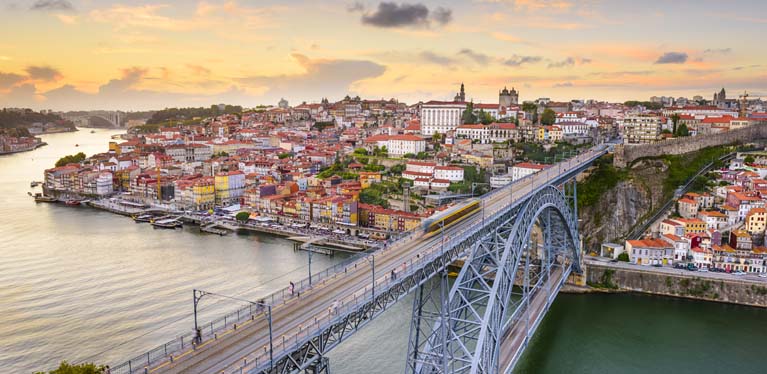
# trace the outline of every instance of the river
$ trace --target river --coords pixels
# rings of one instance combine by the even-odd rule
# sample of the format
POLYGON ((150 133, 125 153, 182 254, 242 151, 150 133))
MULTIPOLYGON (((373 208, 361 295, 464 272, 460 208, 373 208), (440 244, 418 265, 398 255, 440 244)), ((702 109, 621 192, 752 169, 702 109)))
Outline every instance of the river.
MULTIPOLYGON (((33 202, 27 195, 30 181, 42 179, 43 169, 51 167, 60 156, 82 151, 88 155, 106 151, 109 138, 116 131, 98 130, 45 135, 41 136, 49 145, 34 151, 0 157, 0 359, 3 372, 24 374, 55 367, 60 360, 79 362, 86 360, 114 364, 173 338, 192 327, 192 289, 196 288, 251 300, 306 276, 307 254, 293 252, 290 241, 267 235, 231 235, 223 237, 200 234, 194 227, 176 231, 158 230, 123 217, 87 208, 33 202)), ((518 373, 555 373, 726 372, 752 373, 763 372, 761 353, 766 333, 767 311, 753 308, 633 295, 560 295, 518 367, 518 373)), ((402 373, 407 345, 412 298, 405 299, 331 353, 331 367, 334 373, 402 373)), ((201 303, 200 321, 205 321, 242 305, 227 300, 208 298, 201 303)), ((313 269, 321 269, 343 259, 313 256, 313 269)))

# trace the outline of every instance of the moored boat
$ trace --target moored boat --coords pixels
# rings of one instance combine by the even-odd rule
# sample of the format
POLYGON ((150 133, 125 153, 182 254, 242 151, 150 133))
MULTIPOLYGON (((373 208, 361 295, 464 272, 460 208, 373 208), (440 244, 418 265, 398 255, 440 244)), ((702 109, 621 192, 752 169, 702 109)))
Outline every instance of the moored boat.
POLYGON ((154 217, 153 215, 147 214, 143 214, 141 215, 135 215, 132 217, 134 221, 138 223, 145 222, 151 222, 151 221, 154 217))
POLYGON ((48 196, 46 196, 40 193, 36 193, 34 196, 35 201, 38 202, 55 202, 58 200, 54 197, 48 196))
POLYGON ((80 201, 76 200, 67 200, 66 199, 65 204, 71 206, 75 206, 80 205, 80 201))
POLYGON ((177 228, 182 227, 183 223, 180 221, 176 219, 161 219, 159 220, 154 220, 150 222, 153 227, 160 228, 174 229, 177 228))

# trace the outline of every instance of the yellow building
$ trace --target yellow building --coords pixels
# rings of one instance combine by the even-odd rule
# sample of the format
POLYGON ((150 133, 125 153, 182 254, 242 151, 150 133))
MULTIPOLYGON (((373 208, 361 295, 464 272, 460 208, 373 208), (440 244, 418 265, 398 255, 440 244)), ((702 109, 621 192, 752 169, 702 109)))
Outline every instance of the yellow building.
POLYGON ((229 177, 228 173, 219 173, 215 175, 215 199, 216 203, 220 205, 224 201, 229 201, 229 177))
POLYGON ((374 183, 381 183, 381 174, 378 172, 359 172, 359 180, 362 189, 368 188, 374 183))
POLYGON ((763 208, 752 208, 746 216, 745 221, 745 230, 752 234, 760 233, 764 233, 767 226, 767 209, 763 208))
POLYGON ((706 231, 706 223, 702 220, 698 218, 688 218, 690 219, 683 218, 675 219, 675 220, 684 224, 685 226, 685 235, 692 234, 698 234, 702 233, 706 231))
POLYGON ((196 210, 203 210, 212 209, 215 203, 215 183, 213 177, 203 177, 196 181, 195 182, 192 188, 192 195, 196 210))

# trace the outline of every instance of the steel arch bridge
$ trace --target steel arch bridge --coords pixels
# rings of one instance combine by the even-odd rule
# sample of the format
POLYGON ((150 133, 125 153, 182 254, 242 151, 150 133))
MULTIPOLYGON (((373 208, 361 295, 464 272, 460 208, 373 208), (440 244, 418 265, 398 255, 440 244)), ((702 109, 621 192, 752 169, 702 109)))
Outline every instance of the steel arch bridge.
POLYGON ((572 182, 558 187, 548 186, 540 190, 515 209, 509 218, 474 244, 464 265, 448 294, 447 279, 443 271, 440 281, 419 287, 414 302, 406 370, 407 373, 485 373, 510 372, 513 368, 536 328, 572 269, 578 270, 580 249, 577 220, 576 184, 572 182), (542 236, 544 243, 531 245, 532 236, 542 236))

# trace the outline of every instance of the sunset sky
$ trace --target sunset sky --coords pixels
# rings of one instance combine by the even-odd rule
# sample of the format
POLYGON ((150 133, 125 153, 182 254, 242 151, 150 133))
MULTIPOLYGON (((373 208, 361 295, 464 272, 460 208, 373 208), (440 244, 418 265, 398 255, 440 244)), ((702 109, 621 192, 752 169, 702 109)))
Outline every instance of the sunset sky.
POLYGON ((497 102, 497 91, 505 86, 518 88, 524 101, 546 96, 554 99, 647 100, 651 95, 706 96, 724 86, 732 97, 746 90, 755 95, 767 95, 767 49, 764 42, 767 31, 767 1, 489 0, 381 2, 377 1, 176 1, 36 0, 30 1, 0 0, 0 107, 30 107, 38 109, 112 109, 137 110, 179 106, 207 106, 215 102, 247 105, 274 104, 283 96, 295 105, 303 101, 337 100, 348 94, 371 98, 397 98, 408 103, 452 97, 462 81, 466 84, 467 98, 479 102, 497 102))

